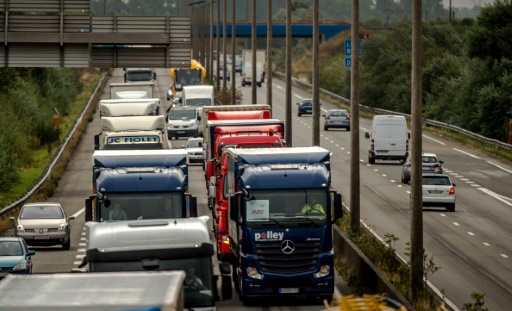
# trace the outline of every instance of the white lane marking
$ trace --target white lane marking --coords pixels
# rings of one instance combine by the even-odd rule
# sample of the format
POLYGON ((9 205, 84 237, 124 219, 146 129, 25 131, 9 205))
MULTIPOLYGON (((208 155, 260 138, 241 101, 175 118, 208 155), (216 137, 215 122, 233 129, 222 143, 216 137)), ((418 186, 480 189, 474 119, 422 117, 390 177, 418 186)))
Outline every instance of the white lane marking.
POLYGON ((471 186, 476 187, 481 187, 481 185, 477 184, 471 184, 471 186))
POLYGON ((76 261, 75 260, 74 265, 79 265, 83 262, 79 261, 76 261))
POLYGON ((80 254, 78 255, 77 253, 76 258, 84 259, 83 258, 87 255, 83 254, 84 255, 80 254))
POLYGON ((83 208, 81 209, 71 216, 74 217, 76 218, 77 217, 84 212, 85 212, 85 208, 83 208))
POLYGON ((512 174, 512 171, 508 170, 509 169, 504 168, 501 166, 499 166, 499 165, 489 161, 485 161, 488 163, 501 169, 507 172, 512 174))
POLYGON ((479 190, 489 195, 506 204, 512 207, 512 199, 498 194, 493 192, 488 189, 484 188, 476 188, 479 190))
POLYGON ((460 180, 464 181, 468 181, 470 179, 466 178, 460 178, 460 180))
POLYGON ((469 180, 464 181, 468 184, 474 184, 474 182, 470 180, 469 180))
POLYGON ((454 172, 450 172, 449 174, 453 176, 458 175, 458 174, 454 172))
POLYGON ((293 95, 300 99, 302 99, 304 98, 296 94, 293 95))
POLYGON ((410 191, 406 191, 406 193, 410 194, 411 192, 410 191))
POLYGON ((433 138, 426 135, 421 135, 424 137, 431 140, 436 142, 442 145, 446 145, 446 144, 438 140, 433 138))
POLYGON ((86 240, 86 237, 80 237, 82 238, 79 240, 84 241, 86 240))
POLYGON ((79 246, 84 247, 86 246, 86 243, 79 243, 79 246))
POLYGON ((502 256, 504 258, 510 258, 505 254, 500 254, 500 256, 502 256))
POLYGON ((360 159, 360 162, 364 162, 364 160, 362 159, 360 159))
POLYGON ((375 172, 378 172, 378 169, 374 169, 375 172))
POLYGON ((386 174, 382 174, 383 177, 387 177, 387 175, 386 174))
POLYGON ((440 216, 445 217, 447 215, 442 213, 441 212, 440 216))
POLYGON ((475 234, 471 232, 467 232, 469 235, 474 236, 475 234))
POLYGON ((465 154, 477 159, 482 159, 479 157, 464 151, 454 148, 451 148, 454 150, 465 154))
POLYGON ((81 248, 76 251, 78 252, 84 252, 85 254, 86 250, 85 248, 81 248))
POLYGON ((453 222, 454 225, 456 226, 460 226, 457 222, 453 222))
POLYGON ((483 244, 486 246, 490 246, 490 244, 485 242, 483 244))
POLYGON ((284 88, 280 87, 282 86, 276 85, 276 89, 277 88, 282 90, 284 88))
POLYGON ((398 184, 400 185, 397 185, 397 187, 402 188, 402 185, 398 184))

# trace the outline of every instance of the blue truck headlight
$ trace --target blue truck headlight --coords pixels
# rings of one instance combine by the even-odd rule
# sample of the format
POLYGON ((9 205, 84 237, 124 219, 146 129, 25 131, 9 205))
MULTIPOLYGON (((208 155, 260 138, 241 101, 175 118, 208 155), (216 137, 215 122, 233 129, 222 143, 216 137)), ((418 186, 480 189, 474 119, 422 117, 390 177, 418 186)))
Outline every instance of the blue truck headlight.
POLYGON ((319 272, 315 273, 314 276, 316 278, 320 278, 328 276, 330 272, 330 266, 328 265, 323 265, 325 266, 321 266, 319 272))
POLYGON ((251 278, 262 280, 264 277, 264 275, 259 274, 256 268, 252 267, 249 267, 245 270, 247 271, 247 275, 251 278))

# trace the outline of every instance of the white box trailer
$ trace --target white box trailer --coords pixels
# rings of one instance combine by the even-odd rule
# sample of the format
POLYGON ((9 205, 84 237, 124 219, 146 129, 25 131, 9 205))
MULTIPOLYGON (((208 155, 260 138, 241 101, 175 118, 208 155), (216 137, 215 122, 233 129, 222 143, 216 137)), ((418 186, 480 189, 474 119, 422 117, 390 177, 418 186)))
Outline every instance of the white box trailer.
POLYGON ((159 115, 160 99, 158 98, 150 98, 148 99, 125 99, 103 100, 99 101, 100 117, 111 117, 134 116, 140 116, 159 115))
POLYGON ((165 116, 160 115, 158 116, 138 116, 116 117, 104 117, 100 119, 101 132, 94 137, 95 146, 95 150, 106 149, 172 149, 168 139, 165 116))
POLYGON ((126 310, 151 311, 157 310, 164 311, 179 311, 184 310, 184 291, 183 284, 185 277, 185 271, 156 271, 154 272, 121 272, 87 273, 82 274, 72 273, 21 275, 10 274, 0 282, 0 310, 19 311, 120 311, 126 310))
POLYGON ((155 98, 154 86, 154 82, 131 82, 127 83, 110 83, 110 99, 134 99, 155 98))

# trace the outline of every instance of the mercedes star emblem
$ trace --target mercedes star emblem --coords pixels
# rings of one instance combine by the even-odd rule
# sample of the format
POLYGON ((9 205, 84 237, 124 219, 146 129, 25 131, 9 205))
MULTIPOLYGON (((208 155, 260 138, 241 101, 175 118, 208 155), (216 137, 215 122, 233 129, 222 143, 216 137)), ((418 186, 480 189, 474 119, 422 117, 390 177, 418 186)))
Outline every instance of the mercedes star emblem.
POLYGON ((290 254, 294 252, 295 248, 295 247, 294 243, 290 240, 286 240, 282 242, 281 247, 282 252, 286 254, 290 254))

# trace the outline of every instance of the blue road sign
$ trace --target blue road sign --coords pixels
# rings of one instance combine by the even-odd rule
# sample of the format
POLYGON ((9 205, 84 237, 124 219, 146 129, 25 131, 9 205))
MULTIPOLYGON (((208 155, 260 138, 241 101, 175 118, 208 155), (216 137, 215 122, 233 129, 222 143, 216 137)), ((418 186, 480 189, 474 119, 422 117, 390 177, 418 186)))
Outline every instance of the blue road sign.
MULTIPOLYGON (((351 53, 352 49, 351 44, 352 40, 351 39, 347 39, 346 41, 345 39, 344 46, 345 56, 351 56, 351 53)), ((362 55, 362 45, 363 39, 359 39, 358 50, 359 48, 359 55, 362 55)))
POLYGON ((345 58, 345 66, 346 68, 350 68, 351 66, 351 58, 349 57, 350 58, 345 58))

